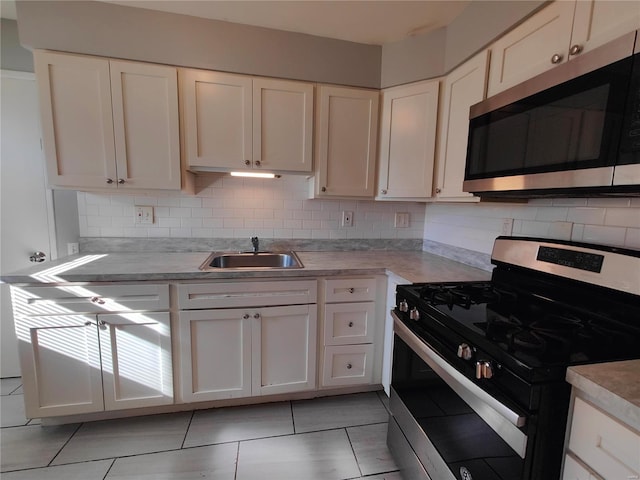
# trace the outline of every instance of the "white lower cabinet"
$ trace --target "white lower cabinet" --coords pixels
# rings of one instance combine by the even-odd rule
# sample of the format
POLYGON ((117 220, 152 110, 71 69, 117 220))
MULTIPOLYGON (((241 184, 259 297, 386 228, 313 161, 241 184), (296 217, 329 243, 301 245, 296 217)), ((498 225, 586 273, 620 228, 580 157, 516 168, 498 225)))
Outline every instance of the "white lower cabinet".
POLYGON ((179 320, 181 393, 183 402, 216 400, 285 393, 316 389, 317 304, 317 282, 313 280, 293 281, 242 282, 178 285, 178 296, 180 304, 179 320), (204 310, 185 310, 195 306, 208 308, 204 310), (284 302, 299 304, 277 305, 284 302), (235 308, 215 308, 231 306, 235 308))
POLYGON ((567 451, 563 471, 563 480, 635 479, 640 477, 640 433, 616 419, 580 397, 574 397, 573 407, 567 451))
POLYGON ((168 312, 135 311, 110 298, 100 295, 128 291, 119 298, 124 302, 133 305, 138 302, 150 309, 168 309, 168 285, 90 286, 92 285, 61 287, 12 287, 16 333, 18 340, 24 392, 26 416, 32 418, 67 415, 153 406, 173 403, 173 383, 171 349, 170 317, 168 312))
POLYGON ((322 387, 346 386, 373 383, 374 347, 374 338, 377 308, 376 303, 377 278, 353 278, 351 279, 324 279, 324 302, 322 307, 323 317, 322 325, 323 337, 323 349, 321 383, 322 387))

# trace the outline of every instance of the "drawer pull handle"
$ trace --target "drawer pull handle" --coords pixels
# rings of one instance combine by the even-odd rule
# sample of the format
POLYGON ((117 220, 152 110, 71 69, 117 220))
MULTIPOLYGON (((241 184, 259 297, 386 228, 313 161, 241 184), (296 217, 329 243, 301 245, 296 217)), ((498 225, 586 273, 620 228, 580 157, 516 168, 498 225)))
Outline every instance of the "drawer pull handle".
POLYGON ((349 327, 353 327, 354 324, 351 320, 348 324, 349 327))
POLYGON ((258 319, 260 318, 260 314, 259 313, 255 313, 253 316, 254 319, 258 319))
POLYGON ((83 324, 86 326, 91 326, 92 324, 92 322, 91 321, 87 321, 83 324))
POLYGON ((101 305, 105 304, 105 301, 99 297, 92 297, 90 300, 92 303, 101 305))
POLYGON ((351 288, 348 289, 349 293, 353 294, 355 290, 352 286, 351 288))
POLYGON ((347 369, 352 369, 352 364, 350 363, 347 364, 347 369))
POLYGON ((246 320, 247 319, 249 319, 250 315, 248 314, 244 314, 242 318, 246 320))

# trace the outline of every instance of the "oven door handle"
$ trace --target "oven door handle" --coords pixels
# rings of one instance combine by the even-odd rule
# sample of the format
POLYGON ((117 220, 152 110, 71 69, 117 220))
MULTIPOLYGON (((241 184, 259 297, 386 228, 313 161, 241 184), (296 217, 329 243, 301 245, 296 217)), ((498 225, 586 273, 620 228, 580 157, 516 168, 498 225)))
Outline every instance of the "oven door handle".
POLYGON ((526 423, 526 417, 519 414, 490 395, 458 371, 439 355, 430 348, 411 331, 398 317, 396 313, 392 310, 391 314, 394 319, 394 332, 419 356, 451 387, 456 391, 456 386, 462 387, 494 410, 516 427, 523 427, 526 423))

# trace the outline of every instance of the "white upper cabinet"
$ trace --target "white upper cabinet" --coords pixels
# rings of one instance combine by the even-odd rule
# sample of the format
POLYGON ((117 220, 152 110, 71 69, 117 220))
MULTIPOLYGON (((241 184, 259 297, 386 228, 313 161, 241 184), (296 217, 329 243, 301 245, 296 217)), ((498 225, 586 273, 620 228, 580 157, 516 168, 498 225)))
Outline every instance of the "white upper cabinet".
POLYGON ((39 91, 44 147, 50 186, 85 188, 181 189, 177 84, 176 68, 131 62, 111 61, 107 59, 40 51, 35 51, 34 57, 39 91))
POLYGON ((383 104, 380 131, 380 150, 379 155, 377 200, 394 200, 403 199, 420 201, 429 199, 432 195, 432 187, 438 103, 439 81, 433 80, 383 90, 382 97, 383 104))
POLYGON ((315 143, 315 176, 313 180, 313 197, 350 197, 373 198, 375 191, 375 166, 378 123, 379 91, 322 85, 318 87, 316 102, 315 143))
POLYGON ((640 10, 637 1, 580 0, 576 1, 556 0, 516 28, 499 39, 491 47, 491 60, 489 82, 487 95, 491 96, 545 71, 578 55, 588 51, 640 27, 640 10))
POLYGON ((191 69, 181 69, 179 74, 182 109, 184 149, 187 167, 192 170, 217 171, 260 169, 267 171, 311 173, 312 167, 313 105, 314 85, 309 83, 268 79, 191 69))
POLYGON ((480 199, 462 190, 466 160, 470 107, 485 98, 489 53, 485 50, 451 72, 443 81, 438 128, 438 149, 435 172, 434 195, 437 201, 476 201, 480 199))
POLYGON ((308 173, 312 172, 313 104, 314 84, 270 79, 254 78, 253 83, 253 167, 271 171, 283 171, 308 173))
POLYGON ((251 168, 253 160, 252 149, 252 77, 208 71, 188 69, 181 69, 179 73, 181 95, 183 106, 184 144, 187 168, 195 167, 236 169, 251 168))

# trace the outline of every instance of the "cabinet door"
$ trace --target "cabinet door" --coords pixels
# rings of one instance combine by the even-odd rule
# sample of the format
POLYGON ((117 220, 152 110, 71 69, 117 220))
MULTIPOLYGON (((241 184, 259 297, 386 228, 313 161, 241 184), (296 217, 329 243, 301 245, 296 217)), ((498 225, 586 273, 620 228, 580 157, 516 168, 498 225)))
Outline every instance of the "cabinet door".
POLYGON ((253 317, 252 371, 253 395, 265 395, 315 389, 316 380, 317 305, 300 305, 298 306, 271 307, 255 310, 253 317))
POLYGON ((580 53, 584 53, 615 39, 624 34, 640 28, 640 6, 637 1, 580 0, 576 4, 574 22, 571 40, 571 47, 578 46, 580 53))
POLYGON ((341 87, 319 86, 318 91, 316 117, 316 167, 317 177, 315 183, 316 197, 373 197, 375 187, 374 182, 378 116, 378 91, 374 91, 341 87))
POLYGON ((251 77, 214 72, 188 69, 179 69, 184 134, 185 152, 187 168, 194 167, 215 169, 250 168, 252 161, 252 81, 251 77))
POLYGON ((568 53, 574 13, 575 1, 555 1, 492 44, 487 96, 492 96, 523 81, 552 68, 558 63, 566 61, 568 53), (554 55, 559 55, 560 59, 554 63, 552 59, 554 55))
POLYGON ((179 319, 179 341, 182 399, 186 402, 245 397, 251 396, 251 333, 252 318, 245 309, 221 309, 219 310, 181 311, 179 319))
POLYGON ((484 99, 485 95, 488 61, 488 51, 484 51, 450 73, 444 81, 439 124, 440 133, 436 169, 435 195, 438 200, 455 201, 477 201, 480 199, 462 190, 465 170, 469 124, 469 115, 470 107, 484 99))
POLYGON ((273 171, 312 172, 313 107, 314 85, 306 83, 271 79, 255 78, 253 82, 253 167, 273 171))
POLYGON ((99 343, 95 316, 66 315, 26 318, 16 318, 15 324, 20 356, 27 418, 34 418, 95 412, 104 410, 99 343))
POLYGON ((163 66, 121 61, 110 61, 110 67, 118 188, 180 189, 180 160, 177 75, 175 68, 163 66))
POLYGON ((160 405, 173 403, 173 388, 169 313, 133 313, 98 315, 105 410, 112 410, 160 405))
POLYGON ((377 200, 409 198, 410 199, 423 200, 431 197, 432 192, 439 83, 437 80, 384 90, 383 95, 383 105, 381 125, 380 152, 377 200))
POLYGON ((43 137, 49 185, 54 186, 83 187, 117 187, 109 69, 109 60, 80 56, 46 52, 35 50, 34 61, 39 93, 43 137))

